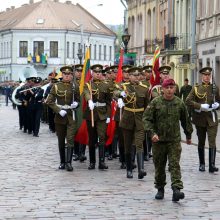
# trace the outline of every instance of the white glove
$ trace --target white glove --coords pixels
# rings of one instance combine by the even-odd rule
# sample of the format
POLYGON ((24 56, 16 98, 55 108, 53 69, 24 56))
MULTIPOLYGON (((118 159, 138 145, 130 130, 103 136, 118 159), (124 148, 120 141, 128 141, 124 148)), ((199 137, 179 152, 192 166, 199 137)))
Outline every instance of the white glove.
POLYGON ((119 97, 118 102, 118 106, 120 109, 124 107, 124 103, 121 97, 120 99, 119 97))
POLYGON ((110 120, 109 116, 106 120, 107 125, 109 122, 110 124, 110 120))
POLYGON ((123 91, 119 94, 124 98, 127 96, 125 91, 123 91))
POLYGON ((71 108, 74 109, 78 107, 78 102, 74 101, 71 105, 71 108))
POLYGON ((212 104, 212 108, 215 109, 219 108, 219 104, 220 103, 216 102, 212 104))
POLYGON ((88 102, 90 110, 92 111, 93 110, 95 105, 94 104, 92 100, 89 100, 88 102))
POLYGON ((209 104, 201 104, 201 111, 208 111, 209 107, 209 104))
POLYGON ((68 113, 64 110, 62 110, 58 113, 63 117, 68 113))

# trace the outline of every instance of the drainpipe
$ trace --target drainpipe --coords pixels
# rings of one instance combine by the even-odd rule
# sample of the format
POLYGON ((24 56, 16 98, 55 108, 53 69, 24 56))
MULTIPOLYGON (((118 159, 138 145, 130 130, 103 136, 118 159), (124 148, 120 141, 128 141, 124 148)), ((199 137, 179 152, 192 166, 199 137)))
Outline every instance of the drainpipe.
MULTIPOLYGON (((191 0, 191 9, 192 13, 191 20, 191 61, 192 65, 194 63, 196 67, 196 43, 195 39, 196 33, 196 19, 197 9, 196 11, 197 7, 197 0, 193 0, 192 2, 191 0)), ((195 68, 191 71, 192 77, 192 85, 196 84, 195 83, 196 77, 196 68, 195 68)))

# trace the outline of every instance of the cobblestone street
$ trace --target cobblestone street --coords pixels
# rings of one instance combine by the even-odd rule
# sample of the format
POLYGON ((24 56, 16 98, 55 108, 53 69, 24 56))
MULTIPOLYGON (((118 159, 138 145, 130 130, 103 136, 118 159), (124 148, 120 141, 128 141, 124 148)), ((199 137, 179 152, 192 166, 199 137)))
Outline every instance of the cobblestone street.
MULTIPOLYGON (((18 111, 12 109, 11 104, 7 107, 1 102, 0 109, 0 121, 1 125, 0 140, 0 165, 1 169, 0 174, 0 219, 5 220, 11 219, 30 220, 35 219, 58 220, 62 219, 66 220, 79 219, 99 219, 106 220, 115 219, 126 220, 130 219, 134 220, 139 219, 143 220, 156 219, 187 219, 191 220, 198 219, 220 219, 220 177, 219 173, 211 174, 208 171, 208 152, 206 149, 206 172, 202 173, 198 171, 198 163, 197 146, 182 144, 183 151, 181 160, 182 172, 182 177, 184 184, 185 199, 176 203, 172 202, 172 191, 170 187, 170 176, 167 171, 167 183, 164 200, 158 201, 154 199, 156 191, 154 187, 154 169, 152 160, 145 162, 145 170, 147 170, 147 176, 142 180, 137 180, 137 169, 135 170, 133 179, 126 179, 126 170, 121 170, 117 158, 111 161, 107 161, 109 168, 107 171, 100 171, 97 169, 89 171, 87 168, 89 164, 88 159, 85 163, 73 162, 74 172, 69 172, 58 170, 59 160, 56 134, 50 133, 47 124, 41 124, 40 132, 38 137, 26 134, 19 130, 18 121, 18 111)), ((216 166, 220 168, 220 155, 218 151, 216 158, 216 166)))

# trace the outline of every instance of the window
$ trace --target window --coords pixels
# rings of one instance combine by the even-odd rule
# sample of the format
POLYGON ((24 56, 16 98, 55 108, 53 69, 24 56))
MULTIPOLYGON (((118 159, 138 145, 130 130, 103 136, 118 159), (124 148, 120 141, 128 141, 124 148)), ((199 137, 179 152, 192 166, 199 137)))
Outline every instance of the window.
POLYGON ((111 62, 112 58, 112 46, 110 46, 109 49, 109 59, 111 62))
POLYGON ((101 60, 101 51, 102 47, 103 46, 99 45, 99 60, 101 60))
POLYGON ((104 60, 106 60, 106 44, 104 47, 104 60))
POLYGON ((94 60, 96 60, 97 59, 96 54, 96 50, 97 46, 95 44, 94 46, 94 60))
POLYGON ((34 56, 38 55, 41 56, 39 55, 44 54, 44 42, 42 41, 34 41, 34 56))
POLYGON ((69 42, 67 42, 67 45, 66 54, 67 52, 66 57, 69 58, 69 42))
POLYGON ((72 47, 73 45, 72 52, 73 52, 72 57, 75 58, 75 42, 73 42, 72 47))
POLYGON ((56 41, 50 41, 50 57, 58 57, 58 42, 56 41))
POLYGON ((28 42, 26 41, 20 41, 19 44, 19 57, 27 57, 28 55, 28 42))

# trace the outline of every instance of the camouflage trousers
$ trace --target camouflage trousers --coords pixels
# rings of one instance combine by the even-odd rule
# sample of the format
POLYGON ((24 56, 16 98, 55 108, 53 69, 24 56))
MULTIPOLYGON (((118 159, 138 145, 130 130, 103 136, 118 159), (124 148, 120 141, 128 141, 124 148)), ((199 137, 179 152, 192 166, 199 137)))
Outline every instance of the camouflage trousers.
POLYGON ((181 189, 183 188, 183 183, 181 180, 180 160, 182 148, 181 149, 181 144, 178 142, 162 142, 164 143, 158 142, 160 143, 153 143, 152 148, 154 167, 155 165, 155 186, 157 189, 162 188, 166 185, 166 168, 167 158, 169 162, 169 167, 171 178, 171 188, 175 187, 181 189))
POLYGON ((208 126, 204 127, 196 126, 196 128, 198 139, 198 145, 200 148, 204 148, 205 147, 206 133, 207 133, 209 145, 209 148, 215 148, 216 146, 216 139, 218 128, 218 126, 208 126))

